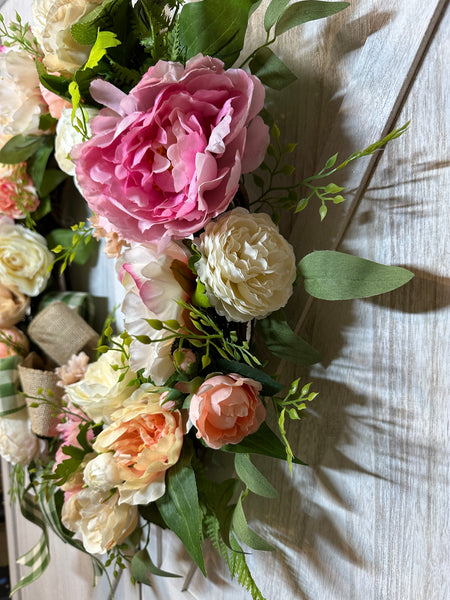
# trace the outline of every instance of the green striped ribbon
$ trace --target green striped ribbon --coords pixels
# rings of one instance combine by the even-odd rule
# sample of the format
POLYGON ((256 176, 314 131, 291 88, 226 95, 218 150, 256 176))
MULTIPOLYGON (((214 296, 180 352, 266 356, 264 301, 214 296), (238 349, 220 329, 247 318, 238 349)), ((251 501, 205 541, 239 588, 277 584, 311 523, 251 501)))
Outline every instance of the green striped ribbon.
POLYGON ((50 292, 44 295, 39 305, 38 312, 42 311, 45 307, 54 302, 58 301, 63 302, 72 308, 76 309, 78 313, 86 322, 92 326, 95 311, 95 307, 93 297, 89 294, 85 292, 80 292, 68 291, 66 292, 50 292))
POLYGON ((22 361, 22 357, 18 355, 14 355, 0 359, 0 417, 9 415, 23 409, 26 405, 22 396, 18 393, 19 385, 18 365, 22 361))
POLYGON ((20 498, 20 508, 23 516, 28 520, 35 524, 42 529, 42 534, 38 542, 27 552, 17 559, 17 563, 28 567, 32 570, 26 575, 20 579, 11 591, 11 596, 19 590, 37 580, 42 574, 50 563, 50 556, 48 542, 48 536, 44 517, 37 502, 37 497, 25 491, 20 498))

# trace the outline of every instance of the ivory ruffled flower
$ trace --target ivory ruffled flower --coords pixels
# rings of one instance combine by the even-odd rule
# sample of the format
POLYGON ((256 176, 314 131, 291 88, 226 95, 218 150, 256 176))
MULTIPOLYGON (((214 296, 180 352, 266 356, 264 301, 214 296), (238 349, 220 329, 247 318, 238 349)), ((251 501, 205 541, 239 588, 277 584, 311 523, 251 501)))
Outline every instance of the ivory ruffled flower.
POLYGON ((21 164, 7 165, 0 165, 0 213, 13 219, 23 219, 27 213, 33 212, 39 206, 39 199, 35 188, 31 179, 26 171, 26 163, 21 164))
POLYGON ((40 448, 37 437, 32 432, 26 409, 20 411, 4 417, 0 417, 0 454, 4 459, 13 464, 20 464, 26 466, 39 454, 40 448))
POLYGON ((259 395, 261 384, 253 380, 232 373, 228 375, 217 375, 206 380, 192 397, 189 412, 190 419, 197 430, 197 437, 203 439, 208 446, 214 449, 218 449, 225 444, 237 444, 246 436, 256 431, 264 420, 266 412, 259 395))
POLYGON ((73 39, 71 32, 71 26, 103 2, 103 0, 34 0, 32 6, 33 21, 32 26, 33 31, 44 52, 44 63, 49 72, 57 72, 62 75, 69 77, 85 63, 89 55, 91 46, 81 45, 73 39))
POLYGON ((80 407, 90 419, 97 423, 103 422, 109 424, 111 420, 112 413, 122 406, 125 400, 129 398, 135 388, 127 385, 136 375, 131 371, 126 372, 124 379, 119 381, 122 370, 113 370, 115 366, 122 366, 120 362, 121 352, 114 350, 110 350, 101 355, 99 359, 88 366, 82 380, 76 383, 66 386, 65 390, 72 403, 80 407))
POLYGON ((251 214, 243 208, 237 208, 221 216, 215 221, 208 224, 196 244, 202 256, 196 263, 197 272, 206 289, 208 299, 217 312, 231 321, 245 322, 255 318, 262 318, 285 305, 292 293, 292 285, 296 277, 296 264, 293 248, 279 233, 278 229, 267 214, 261 213, 251 214))
POLYGON ((45 238, 39 234, 23 226, 14 224, 10 219, 3 217, 0 221, 0 282, 8 287, 16 286, 18 290, 24 294, 32 297, 36 296, 44 290, 50 275, 50 267, 53 262, 53 254, 48 250, 45 238))
POLYGON ((157 243, 162 246, 171 238, 182 239, 199 230, 212 218, 225 210, 237 191, 241 174, 255 169, 263 159, 268 142, 268 129, 258 114, 264 103, 264 88, 257 78, 240 69, 224 70, 221 60, 199 55, 187 61, 186 67, 178 63, 160 61, 148 71, 128 95, 104 80, 94 80, 89 91, 96 101, 106 106, 91 122, 93 138, 75 148, 71 155, 76 165, 77 178, 91 210, 109 220, 109 229, 128 241, 157 243))
POLYGON ((121 474, 123 470, 114 458, 112 453, 103 453, 96 456, 88 462, 84 469, 83 476, 85 484, 92 488, 102 491, 107 491, 123 483, 126 476, 121 474))
POLYGON ((20 292, 16 286, 7 287, 0 282, 0 328, 8 328, 16 324, 24 318, 29 308, 30 301, 29 297, 20 292))
POLYGON ((40 92, 38 76, 33 58, 23 50, 12 50, 0 54, 0 135, 37 134, 43 133, 39 128, 39 117, 48 110, 40 92))
POLYGON ((170 412, 160 405, 161 390, 145 383, 133 395, 123 408, 112 414, 113 422, 98 435, 93 447, 96 452, 114 452, 113 456, 125 479, 117 485, 121 503, 136 504, 146 504, 155 500, 162 496, 165 490, 165 471, 178 461, 183 442, 183 426, 181 413, 177 410, 170 412))
MULTIPOLYGON (((186 300, 187 296, 175 278, 171 268, 173 261, 178 260, 186 265, 188 259, 182 249, 172 241, 165 249, 164 254, 158 254, 156 247, 151 245, 137 245, 125 251, 117 262, 119 278, 126 290, 122 308, 126 330, 133 336, 146 335, 157 340, 166 337, 167 332, 154 330, 145 319, 174 320, 182 322, 183 308, 178 305, 176 300, 186 300)), ((144 368, 144 377, 150 377, 156 385, 163 385, 175 370, 172 357, 172 340, 159 341, 149 344, 143 344, 134 338, 130 346, 130 364, 134 372, 144 368)))
POLYGON ((81 540, 86 550, 93 554, 104 554, 111 548, 120 543, 136 528, 138 521, 138 512, 136 507, 125 504, 118 505, 118 493, 110 496, 109 492, 103 492, 88 487, 72 495, 63 503, 61 518, 62 522, 66 528, 75 533, 75 538, 81 540))

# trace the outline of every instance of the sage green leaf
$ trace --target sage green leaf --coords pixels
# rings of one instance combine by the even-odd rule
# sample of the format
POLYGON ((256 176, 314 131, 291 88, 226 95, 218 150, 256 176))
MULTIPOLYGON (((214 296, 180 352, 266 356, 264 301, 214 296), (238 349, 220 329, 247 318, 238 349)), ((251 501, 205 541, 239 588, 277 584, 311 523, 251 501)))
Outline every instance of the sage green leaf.
POLYGON ((304 280, 305 289, 311 295, 317 298, 328 300, 339 300, 370 297, 391 291, 407 283, 415 275, 406 269, 401 267, 384 265, 365 259, 334 251, 316 251, 305 256, 299 263, 299 271, 304 280))
POLYGON ((329 2, 318 0, 305 0, 293 4, 288 7, 277 22, 275 29, 275 35, 278 36, 292 28, 305 23, 311 21, 327 17, 337 13, 349 6, 349 2, 329 2))
POLYGON ((266 31, 269 32, 272 27, 282 15, 284 11, 290 0, 272 0, 266 10, 264 18, 264 26, 266 31))
POLYGON ((273 89, 279 90, 283 89, 295 81, 297 78, 283 62, 274 54, 270 48, 266 47, 262 47, 255 53, 254 57, 249 64, 251 72, 255 75, 267 86, 273 89))
POLYGON ((255 532, 249 528, 242 505, 242 494, 236 505, 232 519, 232 526, 234 531, 241 542, 254 549, 264 551, 272 551, 276 549, 255 532))
POLYGON ((252 0, 229 0, 225 2, 221 0, 204 0, 184 5, 180 14, 179 23, 180 40, 185 47, 187 53, 186 58, 190 58, 200 53, 210 56, 214 56, 222 60, 227 68, 231 67, 238 58, 243 46, 250 11, 256 2, 252 0))
MULTIPOLYGON (((237 453, 257 454, 283 460, 286 460, 286 449, 283 443, 273 431, 269 427, 264 421, 255 433, 247 436, 238 444, 228 444, 221 447, 222 451, 237 453)), ((296 464, 307 464, 295 457, 291 460, 296 464)))
POLYGON ((278 492, 266 478, 253 464, 250 459, 248 454, 235 454, 235 469, 238 476, 248 488, 249 490, 258 495, 268 498, 278 498, 278 492))
POLYGON ((191 464, 192 451, 186 440, 179 461, 166 472, 166 494, 156 501, 158 508, 165 523, 181 540, 194 561, 206 576, 206 571, 201 546, 201 533, 202 525, 195 474, 191 464))
MULTIPOLYGON (((45 190, 42 190, 42 183, 45 176, 48 160, 53 150, 53 140, 50 138, 46 138, 46 140, 28 160, 27 169, 37 191, 40 196, 45 196, 49 193, 45 190)), ((64 174, 66 178, 68 175, 64 174)))
POLYGON ((235 373, 255 380, 262 384, 261 396, 273 396, 282 390, 284 386, 276 381, 266 373, 247 364, 232 360, 222 359, 217 359, 214 364, 218 371, 226 373, 235 373))
POLYGON ((5 164, 13 164, 25 162, 40 148, 47 143, 49 138, 46 136, 24 135, 17 135, 10 139, 0 150, 0 163, 5 164))
POLYGON ((294 332, 284 318, 283 311, 280 310, 270 315, 266 318, 258 322, 257 325, 260 329, 265 343, 268 349, 276 356, 294 364, 302 366, 306 366, 320 362, 321 357, 319 352, 294 332))
POLYGON ((161 569, 156 566, 151 559, 147 550, 143 549, 134 554, 130 564, 132 577, 138 582, 151 586, 151 580, 149 576, 150 575, 165 577, 181 577, 181 575, 168 572, 161 569))
MULTIPOLYGON (((57 169, 47 169, 44 173, 38 191, 40 195, 45 196, 49 194, 64 181, 68 178, 67 174, 57 169)), ((32 175, 33 181, 35 181, 33 177, 32 175)))

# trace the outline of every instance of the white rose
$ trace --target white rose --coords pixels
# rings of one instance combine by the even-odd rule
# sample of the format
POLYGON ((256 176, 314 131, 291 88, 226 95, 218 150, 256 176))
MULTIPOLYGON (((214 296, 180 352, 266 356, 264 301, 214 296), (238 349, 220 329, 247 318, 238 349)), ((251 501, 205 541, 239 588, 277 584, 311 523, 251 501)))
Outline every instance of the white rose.
POLYGON ((15 225, 9 218, 0 218, 0 282, 8 287, 16 286, 19 291, 28 296, 34 297, 43 291, 47 283, 50 273, 50 268, 54 259, 53 254, 48 250, 46 240, 39 234, 21 225, 15 225))
POLYGON ((73 495, 63 504, 61 518, 63 524, 66 528, 75 533, 75 538, 81 540, 86 550, 93 554, 104 554, 112 547, 122 542, 136 527, 138 523, 138 507, 125 504, 118 505, 118 496, 117 492, 111 498, 109 492, 103 492, 90 488, 86 488, 73 495))
POLYGON ((119 465, 115 460, 112 453, 107 452, 97 455, 94 459, 90 460, 84 469, 83 476, 84 481, 89 487, 97 489, 101 491, 108 491, 122 483, 125 478, 122 474, 122 470, 119 465))
MULTIPOLYGON (((122 306, 122 312, 124 316, 125 328, 132 336, 145 335, 157 340, 167 337, 167 332, 163 330, 157 331, 148 325, 145 319, 158 319, 163 321, 172 319, 182 322, 183 309, 176 300, 185 300, 186 296, 170 268, 174 259, 186 264, 187 258, 182 249, 172 241, 165 249, 163 254, 158 254, 156 246, 139 244, 125 251, 117 262, 119 278, 127 291, 122 306)), ((134 339, 130 346, 130 366, 136 371, 144 368, 144 376, 150 377, 156 385, 162 385, 175 371, 171 351, 173 340, 159 341, 146 345, 134 339)))
POLYGON ((222 215, 205 226, 205 230, 196 244, 202 256, 195 265, 200 279, 204 284, 209 301, 219 314, 231 321, 245 322, 255 318, 262 318, 285 305, 292 293, 292 285, 296 277, 296 263, 293 248, 280 234, 276 226, 267 214, 261 213, 251 214, 243 208, 238 208, 222 215))
POLYGON ((127 385, 136 375, 129 369, 123 380, 119 381, 122 370, 114 370, 113 365, 121 365, 120 360, 121 352, 114 350, 109 350, 95 362, 89 365, 82 380, 76 383, 66 386, 65 390, 71 401, 78 406, 96 423, 103 422, 107 424, 111 423, 111 414, 117 409, 122 407, 124 401, 131 395, 135 388, 127 385))
POLYGON ((38 75, 33 58, 23 50, 12 50, 0 54, 0 135, 4 140, 8 135, 29 134, 43 134, 39 127, 39 120, 41 115, 46 113, 48 109, 40 92, 38 75))
POLYGON ((34 0, 32 7, 33 21, 32 28, 35 35, 44 50, 44 63, 49 72, 57 72, 62 75, 69 76, 75 73, 86 62, 92 46, 81 45, 72 38, 71 31, 71 26, 103 2, 103 0, 34 0))
MULTIPOLYGON (((57 124, 55 142, 55 157, 61 170, 71 176, 75 176, 75 165, 70 158, 70 152, 74 146, 84 141, 84 137, 72 124, 72 109, 64 108, 61 112, 61 116, 57 124)), ((99 112, 97 109, 89 108, 84 109, 87 113, 89 120, 99 112)), ((91 129, 88 121, 87 126, 87 134, 91 137, 91 129)), ((76 117, 81 118, 81 112, 78 108, 76 112, 76 117)))
POLYGON ((32 432, 27 412, 25 409, 5 417, 0 417, 0 455, 7 461, 13 464, 20 464, 26 466, 38 455, 40 450, 38 439, 32 432))

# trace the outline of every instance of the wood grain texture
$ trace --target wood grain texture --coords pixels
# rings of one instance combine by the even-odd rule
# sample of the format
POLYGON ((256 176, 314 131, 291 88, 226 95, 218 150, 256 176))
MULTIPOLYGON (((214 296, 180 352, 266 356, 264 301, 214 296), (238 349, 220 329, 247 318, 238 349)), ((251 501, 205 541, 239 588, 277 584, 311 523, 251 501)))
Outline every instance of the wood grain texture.
MULTIPOLYGON (((409 132, 388 147, 379 160, 366 160, 343 174, 343 182, 351 191, 348 204, 333 208, 320 226, 316 206, 311 206, 295 221, 287 217, 282 224, 300 257, 313 248, 333 248, 382 262, 407 266, 417 274, 406 288, 372 300, 334 303, 315 301, 308 305, 300 329, 323 353, 324 365, 301 373, 320 393, 303 424, 289 428, 295 452, 311 466, 295 468, 293 477, 275 461, 256 461, 280 492, 281 501, 256 501, 248 515, 254 527, 278 548, 274 554, 249 554, 248 562, 267 600, 281 597, 291 600, 445 600, 450 597, 449 554, 448 389, 450 275, 448 219, 450 97, 447 74, 450 17, 447 3, 440 0, 361 0, 332 19, 308 24, 298 33, 288 32, 277 47, 299 79, 287 92, 269 100, 286 140, 301 142, 295 157, 299 177, 312 174, 337 150, 342 157, 372 142, 390 127, 412 120, 409 132)), ((163 532, 162 567, 190 577, 189 581, 157 579, 153 588, 119 588, 116 598, 190 600, 244 600, 249 597, 237 584, 228 584, 228 574, 212 551, 206 556, 210 580, 204 579, 174 537, 163 532)), ((69 548, 53 544, 53 563, 42 579, 18 594, 19 600, 45 597, 84 600, 108 597, 104 586, 92 591, 89 561, 69 548)), ((111 264, 100 258, 81 282, 111 306, 120 297, 111 264)), ((14 512, 8 515, 11 558, 29 548, 37 532, 14 512)), ((308 301, 300 288, 287 313, 294 326, 308 301)), ((299 372, 283 363, 281 376, 288 381, 299 372)), ((252 37, 257 40, 263 34, 254 14, 252 37)), ((159 556, 157 532, 152 537, 153 556, 159 556)), ((5 6, 12 14, 19 5, 8 0, 5 6)))

